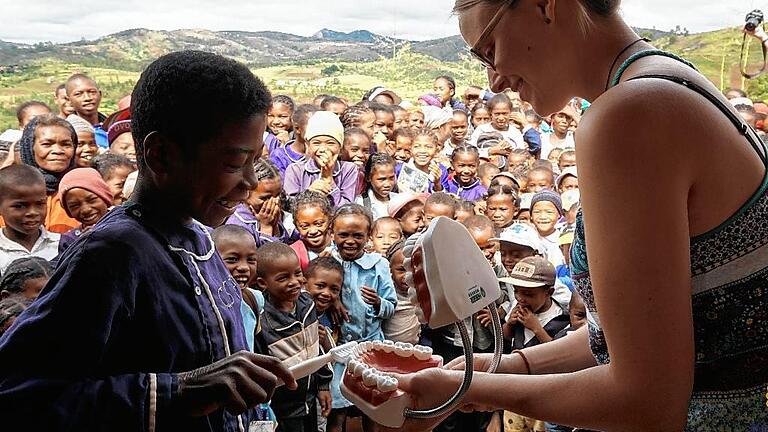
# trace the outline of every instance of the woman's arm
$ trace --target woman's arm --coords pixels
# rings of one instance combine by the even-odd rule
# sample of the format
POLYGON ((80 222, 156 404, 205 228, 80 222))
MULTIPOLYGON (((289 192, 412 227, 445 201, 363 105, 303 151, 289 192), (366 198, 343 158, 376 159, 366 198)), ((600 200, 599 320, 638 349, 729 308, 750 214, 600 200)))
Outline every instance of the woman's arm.
MULTIPOLYGON (((692 389, 694 352, 691 303, 688 213, 687 206, 692 174, 687 155, 691 149, 682 144, 678 112, 686 107, 676 106, 666 83, 633 82, 623 85, 623 91, 605 95, 601 104, 593 106, 579 129, 579 156, 584 174, 580 178, 588 244, 588 255, 597 308, 611 356, 611 364, 571 373, 533 376, 478 374, 465 401, 469 404, 505 409, 530 417, 589 429, 633 431, 682 430, 687 420, 687 409, 692 389), (654 125, 635 129, 630 134, 625 132, 628 124, 654 125)), ((405 378, 400 387, 411 390, 426 385, 431 391, 416 394, 419 406, 441 400, 460 380, 460 372, 435 370, 405 378), (446 379, 451 385, 441 386, 446 379)), ((533 373, 539 373, 557 342, 542 346, 541 352, 526 349, 533 373)), ((577 363, 565 362, 559 365, 547 364, 550 371, 577 363)))

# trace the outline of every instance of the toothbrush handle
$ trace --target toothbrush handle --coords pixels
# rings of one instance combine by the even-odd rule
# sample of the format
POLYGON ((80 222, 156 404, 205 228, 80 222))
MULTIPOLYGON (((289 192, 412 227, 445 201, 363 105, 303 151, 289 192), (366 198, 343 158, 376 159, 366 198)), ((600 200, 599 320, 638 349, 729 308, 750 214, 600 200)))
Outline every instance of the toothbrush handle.
POLYGON ((296 380, 303 378, 317 371, 332 360, 332 353, 328 353, 323 355, 304 361, 289 368, 296 380))

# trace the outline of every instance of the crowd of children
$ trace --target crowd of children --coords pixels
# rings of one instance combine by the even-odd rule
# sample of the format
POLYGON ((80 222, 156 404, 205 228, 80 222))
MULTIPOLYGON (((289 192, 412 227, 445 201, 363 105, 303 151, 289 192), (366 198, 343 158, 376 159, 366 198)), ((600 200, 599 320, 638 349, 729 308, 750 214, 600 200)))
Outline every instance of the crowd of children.
MULTIPOLYGON (((375 87, 358 102, 326 94, 302 105, 285 95, 274 96, 268 111, 263 154, 252 166, 257 183, 244 201, 236 203, 224 225, 210 228, 215 246, 242 298, 240 310, 249 350, 274 356, 290 366, 329 350, 340 342, 385 340, 429 345, 447 361, 461 354, 461 345, 453 328, 431 329, 420 323, 405 280, 403 242, 439 217, 453 218, 464 224, 498 276, 504 295, 498 301, 507 352, 564 337, 587 322, 583 301, 573 291, 568 264, 579 198, 574 132, 587 102, 576 100, 544 119, 513 92, 492 95, 476 86, 468 87, 461 102, 456 98, 457 86, 452 77, 436 77, 432 92, 408 103, 387 87, 375 87)), ((93 79, 76 73, 55 91, 56 113, 42 102, 30 101, 18 107, 19 130, 2 134, 13 139, 0 144, 0 217, 0 332, 6 332, 17 318, 36 298, 67 249, 114 209, 130 199, 136 178, 137 154, 131 131, 131 100, 122 100, 120 110, 107 117, 98 111, 102 93, 93 79)), ((363 415, 339 392, 342 365, 336 364, 299 381, 297 389, 278 388, 269 404, 259 408, 284 431, 344 431, 347 418, 363 415)), ((491 415, 458 413, 449 417, 437 430, 485 430, 491 415)), ((485 311, 469 320, 475 351, 486 352, 491 348, 490 317, 485 311)), ((561 427, 507 414, 507 430, 567 430, 561 427)), ((363 416, 364 430, 375 427, 363 416)), ((755 110, 740 109, 751 116, 755 110)))

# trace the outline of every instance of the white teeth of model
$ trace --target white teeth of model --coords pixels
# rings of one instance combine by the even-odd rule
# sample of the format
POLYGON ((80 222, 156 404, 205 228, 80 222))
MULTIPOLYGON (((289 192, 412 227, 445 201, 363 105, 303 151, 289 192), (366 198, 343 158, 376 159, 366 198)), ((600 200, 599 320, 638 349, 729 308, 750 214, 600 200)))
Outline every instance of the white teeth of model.
POLYGON ((432 348, 424 346, 418 346, 414 347, 414 356, 419 360, 428 360, 431 358, 432 352, 432 348))
POLYGON ((372 343, 369 341, 365 341, 360 344, 361 348, 362 348, 362 352, 366 352, 370 351, 372 347, 372 343))
POLYGON ((364 385, 368 387, 376 387, 377 381, 380 376, 374 369, 370 368, 364 371, 362 376, 364 385))
POLYGON ((347 368, 349 372, 354 374, 354 371, 356 368, 360 363, 360 362, 354 359, 350 359, 347 364, 347 368))
POLYGON ((389 340, 385 340, 384 342, 383 340, 383 346, 382 348, 385 353, 389 353, 393 352, 395 348, 395 344, 393 341, 389 340))
POLYGON ((404 258, 403 262, 403 266, 407 269, 411 268, 411 262, 412 262, 411 258, 404 258))
POLYGON ((383 345, 382 341, 373 341, 372 344, 372 349, 378 351, 382 350, 383 349, 383 345))
POLYGON ((356 366, 352 371, 353 375, 358 378, 362 376, 365 370, 368 369, 366 365, 360 362, 356 365, 356 366))
POLYGON ((409 357, 413 355, 413 345, 409 343, 397 342, 394 349, 395 354, 401 357, 409 357))
POLYGON ((380 376, 376 383, 377 389, 381 392, 385 393, 390 392, 397 390, 398 386, 398 381, 394 377, 386 376, 380 376))

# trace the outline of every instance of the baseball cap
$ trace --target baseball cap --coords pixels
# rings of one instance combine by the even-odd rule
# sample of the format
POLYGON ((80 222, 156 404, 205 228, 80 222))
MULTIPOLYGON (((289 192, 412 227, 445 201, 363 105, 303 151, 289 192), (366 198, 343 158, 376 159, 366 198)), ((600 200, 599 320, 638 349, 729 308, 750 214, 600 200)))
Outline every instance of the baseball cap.
POLYGON ((515 223, 501 231, 498 237, 490 239, 495 241, 508 243, 521 246, 529 247, 539 254, 544 255, 544 251, 543 246, 535 229, 527 224, 519 223, 515 223))
POLYGON ((509 277, 503 278, 499 278, 499 282, 509 283, 517 287, 531 288, 548 286, 549 287, 554 286, 556 279, 556 272, 554 266, 545 258, 541 256, 533 256, 524 258, 515 265, 509 277))
POLYGON ((561 186, 562 181, 567 177, 570 176, 577 178, 578 178, 577 169, 575 166, 571 166, 564 169, 563 170, 559 176, 557 177, 556 184, 558 188, 558 190, 561 186))
POLYGON ((423 204, 426 200, 428 194, 405 193, 401 193, 396 196, 391 197, 390 201, 388 205, 388 215, 393 218, 409 203, 415 201, 419 201, 423 204))

